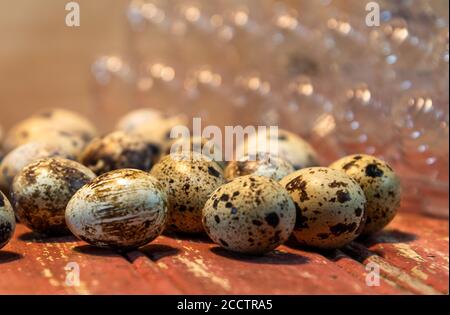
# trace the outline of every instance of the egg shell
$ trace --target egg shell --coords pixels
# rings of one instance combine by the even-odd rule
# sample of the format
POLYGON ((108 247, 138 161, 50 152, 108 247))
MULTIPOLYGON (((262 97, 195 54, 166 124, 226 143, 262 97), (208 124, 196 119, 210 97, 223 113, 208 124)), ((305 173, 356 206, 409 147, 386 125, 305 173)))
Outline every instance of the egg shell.
POLYGON ((120 169, 101 175, 90 183, 79 190, 72 198, 68 204, 65 215, 67 224, 72 233, 82 240, 99 247, 108 247, 125 249, 130 248, 137 248, 150 242, 160 235, 164 229, 168 215, 168 206, 167 196, 161 184, 147 172, 131 169, 120 169))
POLYGON ((5 141, 5 150, 9 152, 22 145, 33 142, 40 142, 48 144, 48 145, 57 146, 67 153, 73 156, 78 157, 88 142, 78 134, 72 132, 59 130, 47 125, 47 126, 35 130, 25 131, 11 141, 9 136, 5 141))
POLYGON ((187 118, 183 115, 179 115, 155 121, 151 123, 139 125, 130 133, 136 134, 142 137, 146 142, 155 144, 159 146, 162 152, 164 150, 165 146, 171 139, 171 132, 173 128, 179 126, 186 127, 188 122, 187 118))
POLYGON ((65 152, 62 148, 41 142, 32 142, 25 144, 18 147, 5 156, 0 165, 0 188, 4 191, 9 191, 14 178, 25 166, 39 159, 51 157, 57 157, 57 156, 69 159, 75 159, 75 157, 65 152))
POLYGON ((372 156, 363 154, 358 154, 345 157, 331 164, 330 167, 344 172, 355 180, 362 188, 365 194, 367 201, 366 211, 367 213, 367 221, 362 234, 366 235, 371 234, 381 230, 391 222, 395 216, 400 205, 401 199, 401 186, 400 179, 389 165, 384 161, 372 156))
POLYGON ((30 117, 18 123, 11 128, 6 135, 4 142, 4 149, 8 152, 21 145, 33 141, 40 140, 44 140, 48 143, 51 143, 51 138, 58 136, 66 136, 70 135, 73 139, 76 137, 78 142, 85 144, 93 138, 96 134, 96 130, 89 121, 80 115, 70 111, 59 109, 44 111, 30 117))
POLYGON ((161 183, 164 187, 168 195, 169 207, 169 213, 168 230, 187 233, 199 233, 204 232, 202 222, 202 210, 211 193, 218 187, 226 182, 223 175, 223 171, 219 165, 206 156, 194 153, 182 154, 172 154, 165 157, 157 164, 154 167, 151 172, 161 183))
POLYGON ((201 137, 191 136, 193 137, 181 137, 168 142, 165 151, 166 154, 186 153, 193 152, 206 155, 216 162, 224 169, 226 164, 223 155, 221 148, 217 145, 211 140, 201 137))
POLYGON ((259 132, 249 136, 241 145, 239 145, 236 152, 238 161, 243 155, 255 155, 261 152, 267 152, 275 156, 285 159, 293 165, 295 170, 320 165, 317 153, 311 145, 305 140, 293 133, 282 129, 278 129, 278 133, 271 132, 270 129, 266 129, 266 132, 259 132), (260 145, 261 141, 264 141, 265 146, 260 145))
POLYGON ((238 161, 233 161, 228 164, 225 170, 225 176, 228 181, 230 181, 238 177, 248 175, 264 176, 278 181, 295 171, 293 165, 289 162, 277 156, 266 153, 259 153, 255 155, 248 155, 243 157, 238 161))
POLYGON ((340 171, 324 167, 314 167, 303 169, 289 175, 280 181, 290 194, 294 202, 296 210, 296 222, 293 235, 300 244, 319 248, 330 249, 342 247, 357 238, 360 234, 365 222, 365 211, 366 199, 363 191, 357 182, 344 173, 340 171))
POLYGON ((9 201, 5 195, 0 191, 0 249, 4 247, 8 243, 12 237, 14 233, 16 225, 16 221, 13 209, 9 201))
POLYGON ((69 231, 65 223, 64 215, 67 204, 73 195, 83 186, 95 178, 95 174, 88 168, 74 161, 57 157, 55 158, 45 158, 32 163, 25 167, 15 178, 12 185, 12 191, 11 195, 13 205, 16 215, 21 223, 23 223, 31 229, 36 232, 49 235, 57 235, 68 234, 69 231))
POLYGON ((136 169, 144 171, 149 171, 153 165, 155 148, 151 145, 145 142, 142 138, 135 135, 131 135, 121 131, 117 131, 100 138, 94 139, 84 150, 80 157, 80 162, 91 169, 94 172, 99 175, 106 173, 113 170, 128 168, 136 169))
POLYGON ((122 117, 118 122, 116 126, 116 130, 119 130, 127 132, 131 132, 143 125, 151 124, 159 121, 165 119, 164 114, 160 111, 155 109, 147 108, 143 108, 141 109, 133 110, 122 117))
POLYGON ((289 194, 278 182, 265 177, 250 175, 239 177, 218 188, 208 200, 203 210, 203 223, 207 233, 213 241, 228 250, 248 254, 263 254, 271 251, 286 241, 292 233, 295 223, 296 214, 294 204, 289 194))

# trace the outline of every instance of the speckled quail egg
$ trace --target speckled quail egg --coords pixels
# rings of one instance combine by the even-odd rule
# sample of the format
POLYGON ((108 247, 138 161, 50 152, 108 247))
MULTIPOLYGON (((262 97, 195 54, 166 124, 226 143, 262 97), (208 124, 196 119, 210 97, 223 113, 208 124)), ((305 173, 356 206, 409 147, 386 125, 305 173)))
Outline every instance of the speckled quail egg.
POLYGON ((116 126, 116 130, 120 130, 126 132, 131 132, 140 126, 154 123, 159 121, 165 119, 164 114, 160 111, 155 109, 147 108, 143 108, 132 111, 128 113, 119 120, 116 126))
POLYGON ((116 131, 101 138, 94 139, 84 150, 79 159, 81 163, 88 167, 94 172, 99 175, 110 171, 125 168, 130 168, 145 171, 149 171, 153 165, 155 149, 144 141, 141 137, 120 131, 116 131))
POLYGON ((277 156, 266 153, 259 153, 255 155, 248 155, 243 157, 237 161, 230 162, 225 169, 225 176, 228 181, 230 181, 238 177, 248 175, 254 175, 267 177, 278 181, 295 171, 291 163, 277 156))
POLYGON ((264 254, 274 249, 287 240, 294 229, 296 214, 294 203, 288 192, 277 182, 271 179, 260 176, 249 175, 239 177, 217 189, 208 200, 203 210, 203 223, 206 231, 213 241, 228 250, 250 254, 264 254))
POLYGON ((168 155, 161 159, 159 163, 155 165, 151 172, 162 184, 167 191, 169 204, 169 214, 168 229, 174 231, 188 233, 200 233, 204 231, 202 223, 202 210, 206 201, 214 190, 225 182, 222 168, 216 163, 206 156, 195 153, 181 153, 168 155))
POLYGON ((219 164, 223 169, 225 166, 224 157, 221 148, 217 145, 213 141, 206 138, 193 136, 191 137, 181 137, 172 141, 169 141, 165 150, 165 154, 188 152, 193 152, 206 155, 219 164))
POLYGON ((0 190, 0 249, 4 247, 9 241, 12 237, 15 231, 16 221, 15 216, 13 210, 9 201, 4 194, 0 190))
POLYGON ((357 182, 343 172, 325 167, 314 167, 302 169, 291 174, 279 181, 287 190, 293 198, 296 210, 296 222, 293 235, 300 244, 319 248, 330 249, 342 247, 355 239, 361 232, 365 222, 365 211, 366 199, 363 191, 357 182))
POLYGON ((41 142, 31 142, 26 144, 25 144, 18 147, 5 156, 5 157, 0 164, 0 187, 4 192, 9 191, 10 187, 15 176, 27 165, 39 159, 51 157, 61 157, 69 159, 75 159, 75 157, 65 151, 60 147, 41 142))
POLYGON ((187 119, 184 115, 180 115, 158 120, 148 124, 143 124, 136 127, 131 133, 139 135, 148 143, 152 143, 159 146, 163 152, 165 145, 170 139, 172 129, 177 126, 181 126, 185 127, 187 124, 187 119))
POLYGON ((10 130, 4 142, 5 151, 8 152, 26 143, 39 141, 63 148, 67 152, 75 156, 80 154, 87 143, 88 138, 84 138, 78 133, 56 129, 52 126, 48 125, 44 125, 38 128, 27 126, 23 126, 23 132, 13 135, 10 130), (29 127, 31 129, 26 130, 29 127))
POLYGON ((49 135, 53 136, 60 132, 79 138, 85 143, 89 141, 96 135, 95 127, 86 119, 80 115, 74 112, 62 109, 53 109, 40 112, 18 123, 9 130, 5 138, 4 145, 5 150, 8 152, 17 147, 28 142, 43 139, 48 139, 49 135))
POLYGON ((329 167, 343 171, 357 182, 362 188, 365 194, 367 201, 366 211, 367 213, 367 220, 363 232, 364 236, 378 231, 384 228, 394 217, 400 205, 401 197, 401 187, 399 178, 391 167, 385 162, 370 155, 358 154, 345 157, 331 164, 329 167))
POLYGON ((83 186, 95 178, 95 174, 88 168, 74 161, 56 157, 42 159, 32 163, 25 167, 14 179, 11 190, 12 203, 17 217, 23 223, 35 232, 50 235, 66 234, 68 230, 65 223, 64 214, 67 204, 72 196, 83 186))
POLYGON ((52 108, 39 111, 39 112, 32 116, 34 117, 40 118, 47 122, 52 124, 55 129, 63 131, 67 131, 77 135, 81 137, 87 141, 91 139, 97 135, 97 131, 95 126, 85 117, 77 112, 65 109, 59 108, 52 108))
POLYGON ((262 132, 256 133, 250 136, 241 144, 237 147, 237 159, 240 159, 244 155, 252 154, 254 155, 260 152, 267 152, 280 157, 286 160, 292 164, 296 170, 319 165, 318 156, 315 150, 309 143, 293 133, 278 128, 278 133, 273 132, 269 129, 266 129, 266 132, 262 132), (263 140, 264 146, 260 145, 263 140))
POLYGON ((87 143, 83 138, 78 135, 74 134, 70 132, 52 129, 42 130, 29 134, 28 137, 23 139, 23 143, 18 146, 28 143, 33 142, 38 142, 45 143, 54 147, 58 147, 64 152, 74 157, 78 157, 80 155, 87 143))
POLYGON ((79 190, 72 198, 68 204, 65 214, 67 225, 75 236, 95 246, 119 248, 123 249, 130 248, 136 248, 145 245, 153 240, 163 232, 168 216, 168 205, 167 196, 161 184, 147 172, 131 169, 120 169, 101 175, 90 183, 79 190))

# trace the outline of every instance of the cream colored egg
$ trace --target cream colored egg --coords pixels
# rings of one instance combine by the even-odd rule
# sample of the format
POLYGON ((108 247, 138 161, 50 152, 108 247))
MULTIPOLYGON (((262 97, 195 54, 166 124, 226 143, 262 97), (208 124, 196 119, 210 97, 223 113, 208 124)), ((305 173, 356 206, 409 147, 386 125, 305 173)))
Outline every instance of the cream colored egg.
POLYGON ((363 234, 367 235, 381 230, 391 222, 395 216, 400 205, 401 197, 401 190, 400 179, 391 167, 385 162, 373 156, 362 154, 358 154, 345 157, 331 164, 330 167, 344 172, 355 180, 362 188, 367 199, 367 204, 366 208, 367 216, 367 221, 363 230, 363 234))
POLYGON ((271 132, 269 128, 265 132, 261 132, 251 135, 237 148, 236 153, 238 159, 245 155, 255 155, 262 152, 266 152, 284 159, 291 163, 296 170, 319 165, 318 155, 312 146, 306 141, 295 134, 279 128, 277 132, 271 132))
POLYGON ((286 241, 294 229, 296 215, 294 204, 289 194, 278 182, 265 177, 249 175, 240 177, 218 188, 207 201, 203 211, 203 223, 206 231, 213 241, 228 250, 249 254, 263 254, 271 251, 286 241))
POLYGON ((343 172, 325 167, 314 167, 303 169, 289 175, 280 181, 281 185, 285 187, 294 201, 296 209, 296 222, 293 234, 297 241, 301 244, 309 246, 327 249, 332 249, 344 246, 358 237, 362 231, 365 221, 365 213, 366 199, 363 191, 357 182, 343 172))
POLYGON ((73 195, 83 186, 95 178, 95 174, 88 168, 74 161, 56 157, 42 159, 32 163, 25 167, 15 178, 12 185, 12 202, 16 215, 20 222, 36 232, 49 235, 55 235, 68 234, 69 232, 65 223, 64 215, 67 204, 73 195))
POLYGON ((12 237, 14 233, 16 225, 16 221, 14 213, 11 205, 9 201, 4 194, 0 190, 0 249, 4 247, 8 243, 12 237))
POLYGON ((41 142, 32 142, 25 144, 18 147, 5 156, 0 165, 0 188, 4 191, 9 191, 14 177, 26 166, 35 161, 43 158, 56 157, 61 157, 69 159, 75 159, 75 157, 65 151, 60 147, 41 142))
MULTIPOLYGON (((158 120, 151 123, 139 125, 131 132, 140 136, 148 143, 153 143, 160 146, 162 151, 164 149, 166 144, 171 138, 171 132, 175 127, 180 126, 184 129, 187 125, 188 120, 184 115, 180 115, 158 120)), ((177 137, 178 135, 173 136, 177 137)))
POLYGON ((103 247, 110 247, 124 249, 140 247, 150 242, 160 235, 164 229, 168 217, 167 196, 161 184, 152 176, 146 172, 130 169, 121 169, 101 175, 89 184, 80 189, 69 202, 65 214, 67 225, 74 235, 92 245, 103 247))
POLYGON ((143 125, 147 125, 152 124, 165 119, 164 115, 161 111, 149 108, 143 108, 141 109, 133 110, 122 117, 118 122, 116 126, 116 130, 120 130, 126 132, 132 132, 136 129, 143 125))
POLYGON ((59 133, 62 135, 67 134, 79 138, 84 143, 90 141, 97 133, 95 127, 85 118, 77 113, 62 109, 49 109, 51 110, 42 111, 18 123, 11 128, 6 135, 4 142, 4 147, 7 152, 23 144, 33 141, 47 138, 46 136, 52 137, 59 133))
POLYGON ((238 161, 233 161, 228 164, 225 170, 225 176, 228 181, 230 181, 238 177, 248 175, 264 176, 278 181, 295 171, 293 165, 289 162, 277 156, 272 155, 268 153, 260 153, 256 155, 248 155, 243 157, 238 161))
POLYGON ((208 157, 199 154, 191 153, 186 154, 180 153, 165 156, 152 170, 151 174, 159 180, 165 189, 168 195, 169 207, 169 216, 168 229, 173 231, 189 233, 200 233, 204 231, 202 223, 202 210, 211 193, 221 185, 225 183, 222 168, 208 157))
POLYGON ((167 144, 165 151, 166 154, 170 154, 194 152, 200 154, 206 155, 216 162, 223 168, 225 167, 226 163, 224 162, 224 158, 223 153, 220 147, 214 143, 214 141, 201 137, 180 137, 180 138, 170 141, 167 144))
POLYGON ((90 168, 95 173, 99 175, 106 173, 113 170, 128 168, 136 169, 144 171, 149 171, 153 165, 155 159, 154 148, 145 142, 141 137, 120 131, 116 131, 103 137, 94 139, 84 150, 79 159, 81 163, 90 168))

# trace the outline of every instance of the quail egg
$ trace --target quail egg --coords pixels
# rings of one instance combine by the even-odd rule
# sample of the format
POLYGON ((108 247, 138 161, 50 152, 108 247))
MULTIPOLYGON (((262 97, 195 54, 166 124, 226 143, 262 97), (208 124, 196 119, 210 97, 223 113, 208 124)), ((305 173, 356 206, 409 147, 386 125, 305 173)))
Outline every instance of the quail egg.
POLYGON ((293 198, 296 210, 296 221, 293 235, 300 244, 319 248, 330 249, 341 247, 354 240, 361 232, 365 222, 365 211, 366 199, 363 191, 356 181, 341 171, 323 167, 304 168, 291 174, 279 181, 287 190, 293 198))
POLYGON ((87 143, 87 138, 83 138, 80 134, 69 131, 59 130, 48 125, 44 125, 38 128, 30 127, 30 129, 26 130, 29 126, 22 128, 23 131, 15 135, 11 133, 14 129, 8 133, 4 143, 5 151, 9 152, 17 147, 30 142, 44 142, 48 144, 61 147, 65 151, 75 156, 80 154, 87 143))
POLYGON ((83 186, 95 178, 95 174, 88 168, 74 161, 56 157, 52 158, 47 158, 36 161, 26 166, 14 179, 11 190, 12 203, 19 221, 34 231, 40 233, 50 235, 55 235, 66 234, 68 230, 65 223, 64 214, 67 204, 72 196, 83 186))
POLYGON ((119 248, 123 249, 130 248, 137 248, 148 243, 161 234, 164 229, 168 215, 167 196, 161 184, 147 172, 131 169, 120 169, 101 175, 90 183, 79 190, 72 198, 68 204, 65 214, 67 225, 75 236, 95 246, 119 248))
POLYGON ((38 113, 18 123, 9 130, 5 138, 4 145, 5 150, 8 152, 17 147, 28 142, 43 139, 48 139, 49 134, 53 137, 59 132, 79 138, 85 143, 95 136, 96 132, 95 127, 86 119, 77 113, 61 109, 51 109, 53 110, 43 111, 38 113))
POLYGON ((147 125, 152 124, 161 120, 165 119, 164 115, 161 111, 149 108, 145 108, 132 111, 127 114, 120 119, 116 126, 116 130, 120 130, 126 132, 133 132, 137 128, 143 125, 147 125))
POLYGON ((193 152, 195 153, 181 153, 168 155, 161 159, 159 163, 155 165, 151 172, 162 184, 167 191, 169 204, 169 214, 168 229, 174 231, 188 233, 200 233, 204 231, 202 223, 202 210, 206 201, 214 190, 225 182, 223 171, 219 165, 206 156, 193 152))
POLYGON ((358 154, 345 157, 331 164, 331 168, 343 171, 349 176, 353 178, 362 188, 365 194, 367 201, 366 211, 367 213, 367 220, 362 234, 367 235, 376 232, 384 228, 394 217, 400 205, 401 197, 401 187, 399 178, 391 167, 385 162, 370 155, 358 154))
POLYGON ((11 185, 14 178, 24 167, 33 162, 40 159, 50 157, 57 157, 57 156, 69 159, 75 159, 75 157, 65 152, 60 147, 54 146, 41 142, 32 142, 25 144, 18 147, 5 156, 5 157, 0 164, 0 187, 4 192, 9 191, 11 185))
POLYGON ((209 157, 216 162, 224 169, 225 165, 223 154, 221 148, 214 143, 214 141, 201 137, 192 137, 182 137, 174 140, 168 143, 166 151, 166 154, 183 153, 194 152, 199 154, 203 154, 209 157))
POLYGON ((35 117, 39 117, 50 122, 54 125, 56 129, 77 133, 81 136, 86 139, 90 139, 97 135, 97 131, 94 125, 86 118, 78 113, 66 109, 56 108, 51 109, 43 110, 34 115, 35 117))
POLYGON ((4 194, 0 190, 0 249, 4 247, 9 241, 12 237, 15 231, 16 221, 15 216, 13 210, 9 201, 4 194))
POLYGON ((251 154, 254 155, 260 152, 267 152, 280 157, 286 160, 292 164, 296 170, 319 165, 317 153, 310 144, 295 134, 285 130, 278 129, 278 132, 272 132, 270 128, 265 131, 267 132, 257 133, 249 136, 237 149, 237 155, 238 159, 245 155, 251 154))
POLYGON ((267 177, 278 181, 280 180, 289 174, 295 171, 291 163, 277 156, 266 153, 259 153, 255 155, 248 155, 243 157, 237 161, 230 162, 225 169, 225 176, 228 181, 230 181, 238 177, 248 175, 254 175, 267 177))
POLYGON ((84 150, 80 157, 80 162, 89 168, 98 175, 114 170, 125 168, 130 168, 145 171, 149 171, 153 165, 155 149, 141 138, 135 135, 131 135, 121 131, 117 131, 100 138, 94 139, 84 150))
POLYGON ((239 177, 217 189, 208 200, 203 211, 203 223, 206 231, 213 241, 226 249, 237 252, 251 254, 264 254, 274 249, 287 240, 294 229, 296 214, 294 203, 288 192, 277 182, 269 178, 259 176, 250 175, 239 177))
POLYGON ((184 115, 179 115, 155 121, 152 123, 139 125, 130 133, 136 134, 140 136, 148 143, 158 144, 162 151, 165 145, 170 139, 172 129, 178 126, 185 128, 187 124, 187 119, 184 115))

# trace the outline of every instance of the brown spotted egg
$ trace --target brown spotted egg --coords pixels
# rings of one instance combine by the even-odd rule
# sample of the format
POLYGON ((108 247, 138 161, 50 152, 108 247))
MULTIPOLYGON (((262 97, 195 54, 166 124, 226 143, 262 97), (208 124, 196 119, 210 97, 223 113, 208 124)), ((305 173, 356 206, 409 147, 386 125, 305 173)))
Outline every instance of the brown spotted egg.
POLYGON ((90 183, 79 190, 72 198, 68 204, 65 215, 67 224, 72 233, 82 240, 96 246, 119 248, 138 248, 152 241, 163 232, 168 217, 167 196, 161 184, 147 172, 131 169, 121 169, 101 175, 90 183))
POLYGON ((87 141, 92 138, 96 136, 97 132, 96 127, 87 118, 76 112, 70 110, 59 108, 53 108, 49 109, 43 110, 34 115, 34 117, 37 117, 47 121, 47 122, 52 124, 54 128, 63 131, 67 131, 77 135, 81 137, 87 141))
POLYGON ((20 122, 11 128, 6 135, 4 143, 4 147, 7 152, 23 144, 33 141, 40 140, 44 140, 50 143, 56 136, 69 137, 71 141, 77 141, 84 144, 94 137, 96 133, 95 127, 86 119, 77 113, 61 109, 53 109, 46 111, 42 111, 20 122))
POLYGON ((248 155, 243 157, 237 161, 230 162, 225 169, 225 176, 228 181, 230 181, 238 177, 248 175, 254 175, 267 177, 278 181, 295 171, 291 163, 277 156, 266 153, 259 153, 255 155, 248 155))
POLYGON ((278 132, 272 132, 269 128, 264 132, 260 132, 250 136, 237 148, 237 152, 238 159, 244 155, 250 154, 254 155, 260 152, 267 152, 273 155, 278 156, 286 160, 292 164, 296 170, 319 165, 318 156, 313 147, 306 141, 295 134, 285 130, 278 129, 278 132))
POLYGON ((4 194, 0 190, 0 249, 4 247, 9 241, 12 237, 15 231, 16 221, 15 216, 13 210, 9 201, 4 194))
POLYGON ((186 117, 182 115, 178 115, 180 116, 175 116, 157 120, 151 123, 143 124, 139 125, 130 132, 136 134, 140 136, 148 143, 152 143, 159 146, 162 152, 166 144, 171 138, 171 133, 173 128, 180 126, 184 129, 186 126, 188 121, 186 117))
POLYGON ((353 178, 362 188, 367 199, 367 204, 366 208, 367 216, 367 220, 363 232, 364 236, 378 231, 384 228, 394 217, 400 205, 401 197, 401 187, 399 178, 391 167, 385 162, 373 156, 360 154, 345 157, 331 164, 329 167, 343 171, 349 176, 353 178))
POLYGON ((147 108, 139 109, 130 112, 123 116, 118 122, 116 126, 116 130, 120 130, 126 132, 132 132, 136 129, 143 125, 152 124, 161 120, 165 119, 164 114, 160 111, 155 109, 147 108))
POLYGON ((94 139, 84 150, 80 157, 80 162, 89 168, 98 175, 114 170, 126 168, 130 168, 145 171, 149 171, 153 165, 155 154, 155 148, 144 141, 142 138, 135 135, 131 135, 121 131, 117 131, 100 138, 94 139))
POLYGON ((31 131, 24 132, 19 138, 14 139, 14 143, 10 142, 11 138, 7 138, 5 141, 5 146, 7 153, 18 147, 25 144, 32 142, 39 142, 58 147, 65 152, 73 156, 79 156, 87 143, 85 138, 84 140, 80 135, 72 133, 73 132, 58 130, 50 127, 46 129, 45 128, 31 131))
POLYGON ((0 165, 0 188, 4 191, 9 191, 14 178, 24 167, 33 162, 40 159, 50 157, 57 157, 57 156, 69 159, 75 159, 75 157, 65 151, 60 147, 41 142, 31 142, 26 144, 25 144, 18 147, 5 156, 0 165))
POLYGON ((300 244, 319 248, 330 249, 342 247, 357 238, 361 232, 365 221, 365 211, 366 199, 363 191, 357 182, 344 173, 330 168, 322 167, 313 167, 300 170, 285 177, 280 182, 287 190, 293 198, 296 210, 296 221, 293 235, 300 244))
POLYGON ((199 154, 203 154, 209 157, 216 162, 223 168, 225 167, 224 157, 221 148, 217 145, 213 141, 206 138, 193 136, 191 137, 181 137, 172 141, 169 141, 165 150, 165 154, 183 153, 194 152, 199 154))
POLYGON ((194 153, 181 153, 168 155, 161 159, 159 163, 155 165, 151 172, 161 183, 164 187, 168 195, 169 207, 169 214, 168 229, 174 231, 189 233, 200 233, 204 231, 202 223, 202 210, 206 202, 210 195, 216 188, 225 183, 222 168, 215 162, 206 156, 194 153))
POLYGON ((95 178, 95 174, 91 170, 77 162, 57 157, 53 158, 47 158, 36 161, 23 168, 19 174, 14 179, 11 190, 12 201, 16 215, 20 222, 36 232, 51 235, 66 234, 68 231, 65 222, 64 214, 67 204, 73 195, 83 186, 95 178))
POLYGON ((213 241, 226 249, 237 252, 249 254, 264 254, 276 248, 288 239, 294 228, 296 214, 294 204, 289 194, 278 182, 265 177, 249 175, 239 177, 217 189, 208 200, 203 211, 203 223, 207 233, 213 241))

